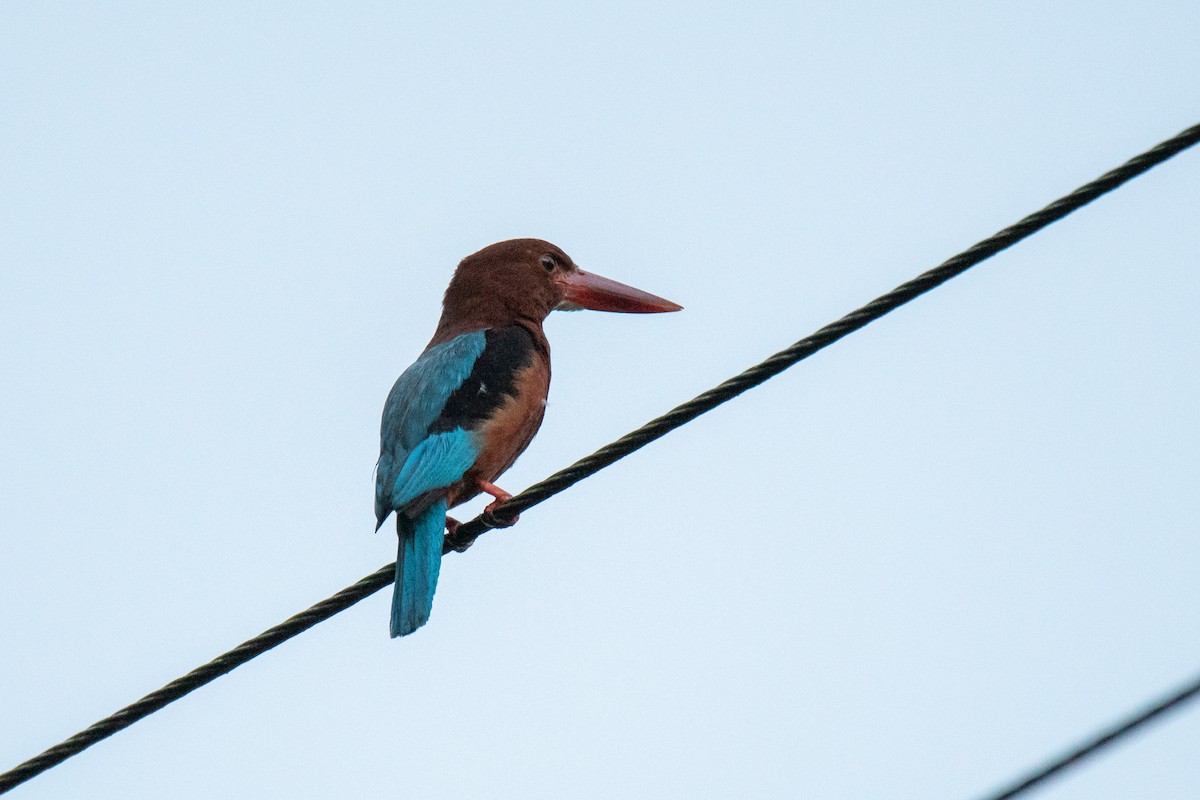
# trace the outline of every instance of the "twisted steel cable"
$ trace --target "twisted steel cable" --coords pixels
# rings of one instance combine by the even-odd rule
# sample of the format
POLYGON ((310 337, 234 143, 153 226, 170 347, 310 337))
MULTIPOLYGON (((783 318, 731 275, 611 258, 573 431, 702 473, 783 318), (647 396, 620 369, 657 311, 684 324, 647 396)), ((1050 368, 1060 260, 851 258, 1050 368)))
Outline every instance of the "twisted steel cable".
POLYGON ((493 519, 484 514, 460 526, 447 549, 463 550, 490 528, 534 506, 684 424, 765 381, 815 353, 1058 220, 1200 141, 1200 125, 1196 125, 1165 141, 1076 190, 847 315, 710 390, 681 405, 518 494, 507 503, 496 508, 493 519))
POLYGON ((231 671, 257 656, 357 603, 392 582, 394 578, 394 563, 377 571, 302 612, 271 628, 133 703, 12 769, 0 775, 0 795, 60 763, 202 686, 231 671))
MULTIPOLYGON (((454 537, 447 537, 444 552, 464 550, 488 529, 510 525, 513 516, 538 504, 702 414, 760 384, 802 360, 1058 220, 1200 141, 1200 125, 1196 125, 1161 143, 1027 217, 812 334, 735 377, 685 403, 518 494, 490 515, 484 514, 459 526, 454 537)), ((393 582, 394 562, 244 643, 12 769, 0 775, 0 794, 4 793, 287 640, 342 611, 393 582)))
POLYGON ((1049 779, 1160 716, 1178 708, 1188 701, 1200 695, 1200 675, 1170 695, 1153 702, 1127 719, 1118 722, 1091 737, 1074 749, 1063 754, 1021 777, 1005 788, 987 796, 984 800, 1011 800, 1038 786, 1049 779))

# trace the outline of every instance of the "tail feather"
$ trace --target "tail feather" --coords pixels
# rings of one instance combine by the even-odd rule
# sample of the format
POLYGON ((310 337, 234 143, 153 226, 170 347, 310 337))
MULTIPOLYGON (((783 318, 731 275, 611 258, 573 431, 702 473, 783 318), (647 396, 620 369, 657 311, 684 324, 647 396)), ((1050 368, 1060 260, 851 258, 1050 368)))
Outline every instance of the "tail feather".
POLYGON ((426 623, 430 615, 440 569, 447 505, 443 498, 433 503, 412 520, 403 513, 396 513, 399 542, 391 617, 391 634, 393 638, 411 633, 426 623))

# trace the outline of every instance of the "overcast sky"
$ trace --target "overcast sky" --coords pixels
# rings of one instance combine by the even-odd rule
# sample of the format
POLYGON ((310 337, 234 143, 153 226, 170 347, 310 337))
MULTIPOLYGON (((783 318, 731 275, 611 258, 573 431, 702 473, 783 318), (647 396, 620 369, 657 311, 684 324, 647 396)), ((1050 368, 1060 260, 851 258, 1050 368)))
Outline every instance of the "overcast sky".
MULTIPOLYGON (((547 4, 6 4, 0 14, 0 712, 0 770, 5 770, 394 559, 394 534, 373 534, 373 468, 384 396, 431 335, 453 265, 485 244, 522 235, 550 239, 586 268, 682 303, 682 314, 640 317, 579 313, 549 319, 555 378, 543 432, 499 484, 514 493, 1199 120, 1200 4, 1159 2, 547 4)), ((1189 152, 759 388, 522 516, 520 524, 446 560, 430 625, 404 640, 389 640, 386 590, 14 791, 13 798, 397 797, 973 798, 1200 670, 1200 420, 1199 152, 1189 152)), ((1039 794, 1049 800, 1200 797, 1200 708, 1192 708, 1070 773, 1039 794)))

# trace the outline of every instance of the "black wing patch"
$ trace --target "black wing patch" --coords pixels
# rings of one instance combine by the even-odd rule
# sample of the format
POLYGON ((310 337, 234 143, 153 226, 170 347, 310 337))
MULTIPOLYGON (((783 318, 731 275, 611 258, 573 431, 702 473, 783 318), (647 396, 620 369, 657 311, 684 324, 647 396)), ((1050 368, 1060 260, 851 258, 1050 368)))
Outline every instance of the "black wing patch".
POLYGON ((440 415, 429 428, 430 433, 438 433, 460 428, 471 430, 490 417, 493 412, 516 394, 516 381, 518 374, 532 363, 536 347, 532 335, 521 326, 485 330, 486 343, 483 351, 475 362, 471 372, 463 384, 450 395, 440 415))

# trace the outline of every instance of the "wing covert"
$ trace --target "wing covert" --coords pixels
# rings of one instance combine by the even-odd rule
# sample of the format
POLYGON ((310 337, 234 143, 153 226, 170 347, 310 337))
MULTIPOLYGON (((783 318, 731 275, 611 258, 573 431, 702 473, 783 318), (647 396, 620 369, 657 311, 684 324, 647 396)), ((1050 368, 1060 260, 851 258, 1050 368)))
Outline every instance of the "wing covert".
MULTIPOLYGON (((429 348, 398 378, 389 394, 383 411, 380 434, 381 450, 376 472, 376 516, 380 524, 394 507, 392 502, 393 489, 411 454, 429 437, 431 425, 442 413, 447 401, 468 377, 487 343, 484 330, 467 333, 429 348)), ((429 486, 425 491, 438 486, 429 486)))
POLYGON ((381 430, 381 451, 376 480, 376 515, 380 524, 393 509, 402 508, 430 491, 455 483, 472 466, 483 444, 474 431, 515 396, 517 375, 532 363, 537 346, 530 332, 518 325, 470 332, 428 349, 396 382, 385 405, 381 430))

